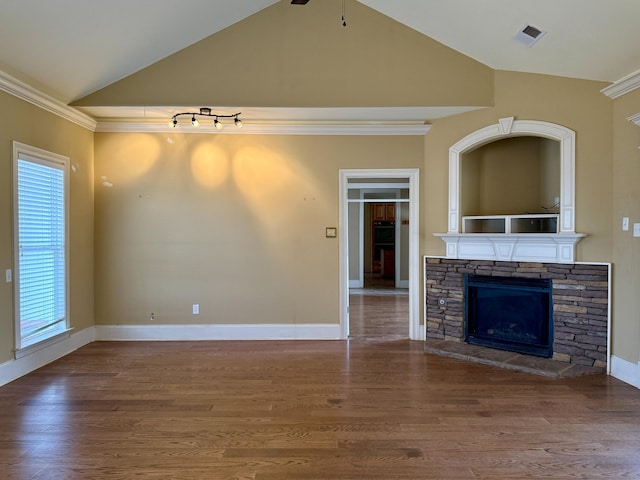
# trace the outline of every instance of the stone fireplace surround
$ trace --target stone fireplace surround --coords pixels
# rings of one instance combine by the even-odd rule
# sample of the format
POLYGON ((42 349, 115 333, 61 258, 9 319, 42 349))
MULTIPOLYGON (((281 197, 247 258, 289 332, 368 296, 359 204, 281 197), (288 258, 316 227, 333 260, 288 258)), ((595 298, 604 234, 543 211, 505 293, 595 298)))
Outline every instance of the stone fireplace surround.
POLYGON ((486 275, 552 279, 553 289, 552 296, 554 329, 553 350, 553 361, 593 368, 605 371, 609 356, 608 334, 609 330, 609 264, 574 263, 570 264, 471 260, 425 257, 425 309, 427 342, 434 340, 464 343, 464 275, 468 273, 486 275))

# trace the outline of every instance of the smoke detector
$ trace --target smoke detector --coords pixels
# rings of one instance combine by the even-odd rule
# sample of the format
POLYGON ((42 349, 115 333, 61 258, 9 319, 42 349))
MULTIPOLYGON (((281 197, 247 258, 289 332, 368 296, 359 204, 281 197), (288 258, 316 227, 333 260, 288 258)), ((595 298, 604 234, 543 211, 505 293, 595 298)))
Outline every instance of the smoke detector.
POLYGON ((528 47, 532 47, 541 37, 545 35, 545 32, 534 26, 530 25, 525 25, 517 32, 514 38, 517 41, 528 47))

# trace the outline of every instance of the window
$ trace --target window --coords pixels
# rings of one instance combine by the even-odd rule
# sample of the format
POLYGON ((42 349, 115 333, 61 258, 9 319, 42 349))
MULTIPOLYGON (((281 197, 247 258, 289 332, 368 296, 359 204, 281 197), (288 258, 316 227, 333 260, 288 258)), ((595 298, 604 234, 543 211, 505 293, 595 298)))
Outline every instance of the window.
POLYGON ((67 239, 68 158, 15 142, 13 146, 14 172, 14 212, 16 304, 16 353, 22 349, 67 332, 68 328, 67 301, 67 239))

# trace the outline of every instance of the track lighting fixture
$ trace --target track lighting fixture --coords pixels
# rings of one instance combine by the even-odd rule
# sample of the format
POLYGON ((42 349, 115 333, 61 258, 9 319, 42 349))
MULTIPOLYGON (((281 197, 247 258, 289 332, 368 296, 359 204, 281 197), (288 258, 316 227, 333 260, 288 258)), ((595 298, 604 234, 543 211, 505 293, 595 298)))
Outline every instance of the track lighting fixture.
POLYGON ((242 128, 242 122, 238 116, 242 113, 240 112, 228 115, 218 114, 213 114, 211 108, 205 107, 201 107, 198 112, 183 112, 173 115, 169 122, 169 126, 174 128, 177 127, 179 117, 184 115, 191 116, 191 122, 192 126, 197 128, 200 124, 197 117, 212 117, 214 126, 217 130, 221 130, 225 126, 219 119, 228 118, 233 118, 237 128, 242 128))

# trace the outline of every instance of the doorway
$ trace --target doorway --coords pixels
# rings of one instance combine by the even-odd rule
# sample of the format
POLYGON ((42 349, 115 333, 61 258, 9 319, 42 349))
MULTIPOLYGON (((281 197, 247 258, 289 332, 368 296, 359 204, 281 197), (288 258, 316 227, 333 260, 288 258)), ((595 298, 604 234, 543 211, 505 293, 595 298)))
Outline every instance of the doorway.
POLYGON ((372 321, 366 325, 367 331, 401 336, 415 340, 422 340, 426 337, 419 321, 419 289, 420 265, 418 257, 419 232, 418 215, 419 169, 414 169, 340 170, 340 316, 341 336, 345 339, 354 334, 362 334, 362 324, 354 325, 359 331, 354 333, 351 328, 351 314, 358 316, 358 321, 366 317, 372 321), (392 315, 401 315, 408 319, 400 332, 397 327, 386 320, 392 315), (357 300, 351 305, 350 288, 362 290, 358 293, 376 294, 363 303, 361 297, 352 297, 357 300), (403 295, 406 297, 393 301, 395 295, 403 295))

